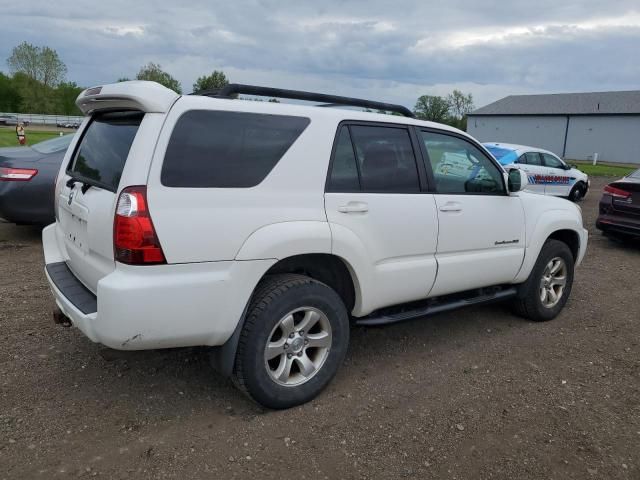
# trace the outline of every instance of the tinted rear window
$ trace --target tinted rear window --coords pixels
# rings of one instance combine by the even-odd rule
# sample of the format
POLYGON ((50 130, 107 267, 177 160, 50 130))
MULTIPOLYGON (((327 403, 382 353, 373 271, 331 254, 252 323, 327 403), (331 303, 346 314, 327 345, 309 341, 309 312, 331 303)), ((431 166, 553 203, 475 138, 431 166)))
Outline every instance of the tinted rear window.
POLYGON ((161 174, 162 184, 169 187, 232 188, 252 187, 258 185, 270 172, 311 121, 307 118, 301 117, 235 112, 193 110, 182 115, 174 128, 167 149, 161 174))
POLYGON ((49 154, 65 150, 68 148, 75 134, 70 134, 40 142, 32 146, 33 149, 39 153, 45 154, 49 154))
POLYGON ((84 133, 71 167, 68 172, 74 176, 112 191, 116 192, 128 154, 144 114, 137 112, 117 112, 96 115, 84 133))

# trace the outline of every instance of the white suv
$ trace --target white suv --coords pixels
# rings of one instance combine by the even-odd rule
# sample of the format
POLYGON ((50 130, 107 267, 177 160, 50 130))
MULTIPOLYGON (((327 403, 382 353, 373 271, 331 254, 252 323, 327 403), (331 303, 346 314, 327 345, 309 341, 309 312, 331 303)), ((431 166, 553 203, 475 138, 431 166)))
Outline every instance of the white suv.
POLYGON ((292 91, 232 85, 215 95, 180 95, 152 82, 125 82, 88 89, 78 97, 77 104, 87 116, 68 151, 56 182, 56 223, 42 231, 47 275, 58 307, 56 320, 74 324, 93 341, 121 350, 211 345, 214 365, 257 402, 272 408, 286 408, 314 398, 334 376, 347 351, 350 324, 377 325, 415 318, 465 305, 509 298, 518 313, 536 321, 553 319, 567 303, 575 269, 585 254, 587 239, 579 208, 566 200, 520 192, 527 179, 518 169, 507 173, 475 139, 451 127, 413 119, 406 108, 382 103, 292 91), (233 97, 243 93, 318 101, 392 111, 406 116, 369 113, 350 109, 238 100, 233 97), (447 171, 438 164, 451 154, 467 160, 466 170, 447 171))

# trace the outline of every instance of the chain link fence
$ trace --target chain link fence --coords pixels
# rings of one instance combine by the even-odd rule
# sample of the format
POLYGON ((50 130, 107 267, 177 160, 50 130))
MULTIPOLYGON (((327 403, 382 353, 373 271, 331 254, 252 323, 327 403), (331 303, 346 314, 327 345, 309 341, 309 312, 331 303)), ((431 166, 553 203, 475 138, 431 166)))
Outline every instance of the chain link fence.
POLYGON ((50 115, 40 114, 32 114, 4 112, 0 112, 0 125, 16 125, 16 123, 20 122, 31 125, 38 125, 58 127, 75 128, 80 125, 84 118, 83 116, 50 115))

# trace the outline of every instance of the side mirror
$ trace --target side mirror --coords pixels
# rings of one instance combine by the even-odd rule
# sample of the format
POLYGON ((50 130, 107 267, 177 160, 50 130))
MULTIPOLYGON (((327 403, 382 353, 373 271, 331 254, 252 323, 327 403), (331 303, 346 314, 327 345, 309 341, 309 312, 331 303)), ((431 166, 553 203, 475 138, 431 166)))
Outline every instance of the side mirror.
POLYGON ((513 168, 508 171, 508 189, 509 193, 514 193, 523 190, 528 184, 528 178, 526 174, 523 170, 513 168))

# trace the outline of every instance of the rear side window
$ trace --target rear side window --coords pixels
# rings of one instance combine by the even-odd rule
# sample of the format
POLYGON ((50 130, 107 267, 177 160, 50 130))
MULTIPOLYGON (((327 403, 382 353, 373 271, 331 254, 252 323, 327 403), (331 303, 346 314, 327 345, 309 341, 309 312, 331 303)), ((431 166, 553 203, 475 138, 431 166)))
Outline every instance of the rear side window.
POLYGON ((343 126, 340 131, 335 149, 332 168, 327 190, 331 192, 356 192, 360 190, 359 176, 353 147, 348 127, 343 126))
POLYGON ((182 115, 173 130, 166 153, 161 174, 161 183, 167 187, 219 188, 244 188, 256 186, 265 178, 308 125, 311 120, 303 117, 220 111, 194 110, 182 115))
POLYGON ((391 193, 418 192, 420 188, 415 157, 408 130, 404 128, 353 125, 350 128, 354 147, 360 171, 362 192, 387 192, 391 193))
POLYGON ((96 115, 93 119, 84 133, 70 168, 67 173, 77 178, 115 192, 117 189, 128 154, 144 114, 140 112, 112 112, 96 115))
POLYGON ((536 166, 541 166, 542 164, 541 159, 538 153, 536 152, 527 152, 520 157, 520 159, 519 163, 536 166))
POLYGON ((416 160, 408 130, 404 128, 377 126, 350 125, 341 127, 337 140, 332 167, 327 188, 328 192, 404 193, 419 192, 420 188, 416 160))

